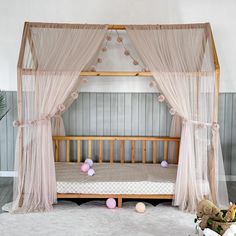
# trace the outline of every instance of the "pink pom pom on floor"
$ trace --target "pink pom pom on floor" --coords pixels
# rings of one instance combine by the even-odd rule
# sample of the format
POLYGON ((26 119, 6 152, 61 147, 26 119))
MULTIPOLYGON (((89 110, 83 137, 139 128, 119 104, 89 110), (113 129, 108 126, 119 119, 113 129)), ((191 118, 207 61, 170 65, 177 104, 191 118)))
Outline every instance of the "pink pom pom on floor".
POLYGON ((87 163, 83 163, 85 164, 82 164, 81 169, 82 172, 87 172, 90 168, 90 167, 87 163))
POLYGON ((108 198, 106 201, 106 206, 110 209, 114 209, 116 206, 116 202, 114 198, 108 198))

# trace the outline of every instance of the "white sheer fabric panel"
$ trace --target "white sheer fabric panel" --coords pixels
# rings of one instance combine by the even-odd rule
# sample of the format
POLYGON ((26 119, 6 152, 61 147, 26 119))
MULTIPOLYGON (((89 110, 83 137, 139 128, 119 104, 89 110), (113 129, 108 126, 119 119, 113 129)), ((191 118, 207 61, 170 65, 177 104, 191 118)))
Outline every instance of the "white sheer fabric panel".
POLYGON ((183 119, 179 157, 179 161, 177 177, 176 181, 174 205, 178 205, 180 209, 195 212, 198 201, 205 198, 210 199, 219 203, 227 204, 228 198, 225 180, 223 163, 221 153, 217 151, 219 147, 219 143, 215 141, 214 137, 218 135, 217 125, 213 125, 216 120, 215 101, 215 69, 212 55, 210 27, 207 23, 207 25, 175 27, 149 26, 128 26, 127 31, 129 36, 147 67, 150 69, 157 83, 157 87, 164 95, 167 101, 179 117, 183 119), (221 173, 219 173, 217 168, 211 166, 219 167, 220 164, 221 173), (222 180, 219 186, 219 177, 222 180))
POLYGON ((16 150, 16 170, 18 174, 14 184, 14 193, 13 212, 24 212, 47 211, 52 209, 52 204, 56 202, 56 184, 52 135, 51 118, 55 115, 63 111, 66 107, 73 99, 77 93, 80 82, 79 75, 84 66, 89 62, 100 46, 105 36, 107 26, 102 25, 81 25, 74 29, 64 28, 30 28, 31 37, 32 41, 28 41, 29 48, 26 46, 24 57, 24 68, 29 69, 36 69, 33 74, 20 76, 18 81, 22 90, 18 91, 22 95, 22 99, 18 99, 19 107, 19 129, 16 150))

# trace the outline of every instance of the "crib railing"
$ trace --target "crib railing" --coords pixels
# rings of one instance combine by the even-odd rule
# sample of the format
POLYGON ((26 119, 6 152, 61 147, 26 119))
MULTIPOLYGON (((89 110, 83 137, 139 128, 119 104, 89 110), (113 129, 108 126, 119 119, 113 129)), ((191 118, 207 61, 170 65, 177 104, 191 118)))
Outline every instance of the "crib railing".
POLYGON ((55 161, 59 162, 60 144, 63 140, 66 147, 66 162, 70 162, 70 150, 71 142, 77 142, 77 156, 76 158, 78 163, 81 162, 82 155, 82 151, 81 144, 84 140, 88 142, 87 149, 88 158, 92 159, 93 141, 98 141, 98 162, 103 163, 103 149, 104 141, 109 141, 109 159, 110 163, 114 163, 114 143, 118 140, 120 143, 120 163, 125 163, 125 142, 131 142, 131 149, 130 153, 131 157, 131 163, 136 163, 136 142, 141 140, 141 162, 146 164, 146 143, 152 141, 152 163, 157 163, 157 145, 160 141, 164 143, 164 160, 168 161, 168 151, 169 143, 172 143, 172 147, 174 150, 173 154, 174 156, 174 163, 178 163, 180 138, 174 137, 151 137, 139 136, 137 137, 131 136, 75 136, 53 136, 53 140, 55 147, 55 161))

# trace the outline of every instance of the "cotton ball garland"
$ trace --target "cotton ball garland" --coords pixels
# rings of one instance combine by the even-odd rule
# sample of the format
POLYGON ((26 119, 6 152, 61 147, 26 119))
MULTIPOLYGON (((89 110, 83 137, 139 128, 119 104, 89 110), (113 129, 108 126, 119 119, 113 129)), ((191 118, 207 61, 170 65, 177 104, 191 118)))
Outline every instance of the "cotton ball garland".
POLYGON ((106 52, 107 51, 107 47, 103 47, 102 50, 102 52, 106 52))
POLYGON ((93 166, 93 161, 90 159, 86 159, 84 163, 88 164, 90 168, 93 166))
POLYGON ((212 126, 212 129, 215 131, 219 130, 220 127, 218 123, 214 122, 212 126))
POLYGON ((13 121, 13 127, 19 127, 20 126, 20 122, 18 120, 14 120, 16 121, 13 121))
POLYGON ((164 95, 160 95, 159 97, 158 95, 158 101, 160 102, 164 102, 165 98, 164 95))
POLYGON ((60 111, 64 111, 65 109, 65 105, 64 104, 60 104, 58 107, 58 108, 60 111))
POLYGON ((94 66, 91 67, 91 72, 96 72, 96 67, 94 66))
POLYGON ((87 78, 83 78, 82 81, 84 83, 88 83, 88 79, 87 78))
POLYGON ((73 99, 77 99, 78 97, 78 93, 77 92, 73 92, 71 95, 71 96, 73 99))
POLYGON ((149 86, 150 87, 152 88, 155 87, 155 81, 151 80, 153 81, 150 81, 149 86))
POLYGON ((34 120, 29 120, 28 124, 29 122, 29 126, 30 124, 32 126, 36 124, 37 122, 34 120))
POLYGON ((175 115, 176 112, 174 108, 171 108, 169 111, 169 112, 171 115, 175 115))
POLYGON ((108 198, 106 201, 106 206, 110 209, 114 209, 116 206, 116 202, 114 198, 108 198))
POLYGON ((142 68, 142 72, 148 72, 149 70, 147 67, 146 68, 142 68))
POLYGON ((117 42, 121 43, 123 40, 123 38, 119 36, 117 38, 117 42))
POLYGON ((166 168, 168 167, 168 165, 167 161, 162 161, 161 163, 161 167, 166 168))
POLYGON ((94 169, 90 168, 92 169, 89 169, 87 174, 89 175, 87 176, 91 176, 95 175, 95 173, 94 169))
POLYGON ((130 54, 129 50, 126 49, 124 52, 124 55, 129 56, 130 54))
POLYGON ((83 163, 81 167, 81 171, 83 172, 87 172, 90 168, 89 164, 85 163, 83 163))
POLYGON ((107 41, 111 41, 112 39, 113 38, 109 35, 107 35, 106 38, 107 41))
POLYGON ((144 213, 146 209, 145 204, 141 202, 137 203, 135 208, 138 213, 144 213))
POLYGON ((97 61, 97 63, 102 63, 102 58, 98 58, 97 61))

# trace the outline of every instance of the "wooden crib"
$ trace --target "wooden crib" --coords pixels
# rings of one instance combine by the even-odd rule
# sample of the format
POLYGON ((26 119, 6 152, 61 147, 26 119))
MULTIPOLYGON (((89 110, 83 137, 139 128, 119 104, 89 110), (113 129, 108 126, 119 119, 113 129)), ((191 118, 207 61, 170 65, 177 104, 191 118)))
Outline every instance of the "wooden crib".
MULTIPOLYGON (((172 143, 172 148, 174 148, 174 157, 172 158, 177 165, 178 161, 179 149, 180 138, 174 137, 142 137, 112 136, 54 136, 53 140, 55 148, 55 162, 58 163, 60 162, 59 154, 60 152, 60 143, 63 141, 65 148, 65 163, 71 163, 71 144, 76 145, 76 159, 72 162, 80 164, 83 159, 88 158, 93 159, 93 161, 101 164, 103 163, 107 163, 111 164, 119 162, 121 166, 128 164, 137 164, 141 165, 147 164, 147 142, 149 143, 149 147, 151 147, 151 161, 149 157, 149 165, 157 165, 158 161, 158 143, 162 143, 163 155, 162 154, 163 160, 168 161, 168 150, 170 146, 169 144, 172 143), (137 161, 136 144, 137 142, 141 143, 141 160, 137 161), (119 159, 114 160, 114 146, 116 141, 119 149, 119 159), (104 145, 105 141, 107 147, 109 150, 109 159, 104 161, 104 145), (129 161, 125 160, 125 151, 127 157, 126 142, 129 142, 129 151, 130 157, 129 161), (95 147, 94 141, 96 141, 97 155, 97 160, 94 160, 92 154, 95 147), (82 142, 86 142, 86 150, 82 150, 83 147, 82 142), (81 155, 86 152, 87 155, 81 155)), ((129 194, 121 193, 117 194, 83 193, 73 193, 68 192, 64 193, 58 193, 56 197, 61 198, 114 198, 118 200, 118 207, 122 207, 122 199, 173 199, 174 194, 129 194)))

